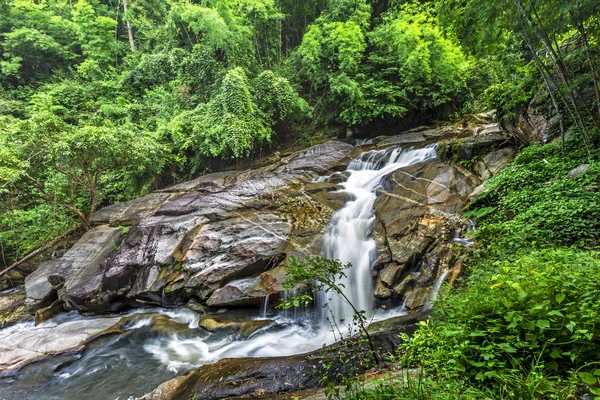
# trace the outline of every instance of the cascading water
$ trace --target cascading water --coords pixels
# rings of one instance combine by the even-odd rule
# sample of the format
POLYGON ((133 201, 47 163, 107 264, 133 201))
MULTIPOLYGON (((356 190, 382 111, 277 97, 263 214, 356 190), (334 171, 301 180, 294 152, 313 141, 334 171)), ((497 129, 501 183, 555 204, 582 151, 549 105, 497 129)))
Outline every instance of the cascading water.
MULTIPOLYGON (((94 400, 135 398, 152 389, 165 380, 205 364, 227 357, 262 357, 283 356, 311 351, 336 340, 324 315, 320 324, 314 326, 308 312, 290 310, 273 319, 273 323, 245 339, 231 333, 210 333, 198 327, 199 315, 187 309, 171 310, 136 310, 132 314, 137 316, 124 328, 127 334, 103 338, 89 345, 83 352, 75 354, 69 353, 30 364, 14 375, 0 377, 0 400, 30 400, 42 398, 52 400, 71 398, 85 398, 94 400), (165 325, 164 318, 168 316, 169 324, 165 325), (175 323, 173 328, 165 329, 175 323)), ((325 256, 353 265, 346 273, 347 278, 337 283, 345 285, 344 292, 355 307, 370 314, 372 310, 372 283, 370 273, 375 255, 375 242, 370 235, 375 218, 373 207, 376 197, 376 191, 385 176, 397 169, 434 158, 436 154, 434 146, 421 149, 374 151, 364 153, 351 163, 344 175, 350 176, 341 188, 351 199, 332 217, 324 239, 325 256)), ((353 318, 353 308, 335 296, 321 293, 318 300, 321 304, 328 303, 328 313, 338 325, 343 319, 348 324, 353 318)), ((67 320, 100 318, 68 313, 48 321, 43 324, 61 324, 67 320)), ((261 311, 257 311, 257 319, 269 318, 267 298, 261 311)), ((34 326, 26 323, 8 329, 22 330, 25 336, 34 326)))
MULTIPOLYGON (((342 191, 348 194, 352 199, 332 217, 324 239, 324 254, 327 258, 338 260, 345 264, 350 263, 351 267, 345 271, 346 277, 336 283, 343 286, 344 294, 356 309, 365 311, 367 317, 371 315, 373 294, 372 289, 371 269, 374 263, 376 242, 370 235, 375 220, 374 203, 377 197, 376 192, 384 176, 398 169, 437 157, 435 144, 424 148, 412 149, 378 150, 367 152, 352 162, 348 168, 349 177, 343 185, 342 191)), ((328 322, 338 325, 346 325, 352 321, 354 313, 353 307, 338 294, 321 292, 317 297, 318 303, 322 305, 323 319, 332 318, 328 322)))

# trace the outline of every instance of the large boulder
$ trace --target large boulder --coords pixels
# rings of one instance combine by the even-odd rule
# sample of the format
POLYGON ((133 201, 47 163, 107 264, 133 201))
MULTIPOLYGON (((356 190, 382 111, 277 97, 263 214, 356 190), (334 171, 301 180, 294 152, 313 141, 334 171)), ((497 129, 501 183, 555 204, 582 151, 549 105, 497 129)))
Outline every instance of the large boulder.
MULTIPOLYGON (((58 297, 65 308, 97 312, 111 310, 139 301, 163 304, 182 304, 192 298, 205 301, 218 289, 233 281, 255 277, 274 267, 289 253, 304 252, 320 243, 319 238, 336 206, 343 203, 343 199, 335 196, 333 186, 316 185, 311 180, 317 175, 333 173, 344 169, 356 151, 353 145, 333 141, 289 155, 269 166, 255 170, 214 173, 152 193, 139 199, 107 207, 98 211, 91 220, 97 226, 85 234, 78 243, 62 257, 45 263, 26 280, 27 306, 31 311, 50 306, 58 297)), ((230 304, 240 304, 244 301, 234 301, 230 304)))
POLYGON ((61 288, 64 294, 63 299, 69 302, 70 307, 77 308, 81 305, 84 309, 86 304, 81 304, 87 293, 94 292, 100 287, 105 263, 108 259, 119 247, 123 233, 123 229, 110 227, 106 225, 101 225, 90 230, 68 251, 61 257, 44 263, 34 272, 25 279, 25 286, 27 297, 26 303, 28 309, 33 312, 38 309, 49 306, 58 296, 57 290, 61 288))
POLYGON ((516 154, 515 148, 506 147, 492 152, 486 155, 473 166, 474 170, 481 179, 485 181, 496 175, 507 166, 511 164, 516 154))
POLYGON ((377 220, 373 232, 374 238, 378 241, 377 274, 375 293, 380 302, 391 302, 392 306, 402 304, 410 310, 425 307, 432 299, 432 293, 458 261, 461 250, 459 243, 453 243, 453 239, 464 231, 465 225, 459 215, 473 189, 481 184, 480 178, 460 165, 449 161, 434 160, 400 169, 395 171, 386 178, 375 205, 377 220))

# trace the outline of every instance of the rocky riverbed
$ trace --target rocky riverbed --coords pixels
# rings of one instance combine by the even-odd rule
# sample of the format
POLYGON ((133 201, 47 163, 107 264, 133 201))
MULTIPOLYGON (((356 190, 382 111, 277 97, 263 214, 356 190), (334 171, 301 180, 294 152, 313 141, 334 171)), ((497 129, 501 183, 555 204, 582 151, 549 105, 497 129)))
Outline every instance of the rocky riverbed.
MULTIPOLYGON (((123 398, 140 396, 166 380, 205 365, 196 371, 172 381, 148 395, 151 399, 182 398, 182 393, 206 399, 294 390, 318 384, 308 372, 335 350, 316 350, 336 340, 325 330, 315 327, 315 316, 309 311, 300 318, 275 312, 272 307, 285 292, 286 261, 291 256, 302 257, 323 253, 325 235, 334 215, 354 198, 344 183, 354 172, 347 169, 352 160, 375 171, 387 164, 393 167, 376 182, 366 240, 374 240, 373 258, 369 260, 374 305, 418 314, 430 306, 442 281, 453 282, 461 273, 461 255, 468 242, 460 238, 471 226, 459 216, 468 200, 483 190, 483 183, 511 162, 515 153, 498 125, 482 116, 473 124, 422 127, 397 136, 376 138, 360 146, 336 140, 276 159, 264 168, 212 173, 129 202, 105 207, 92 218, 94 226, 64 255, 46 262, 25 279, 25 292, 0 295, 0 320, 2 324, 0 370, 8 379, 0 383, 11 391, 5 399, 30 398, 46 385, 55 384, 58 375, 74 377, 69 365, 89 369, 93 357, 110 359, 121 351, 131 364, 151 360, 143 372, 154 376, 121 393, 109 383, 107 393, 86 398, 123 398), (438 156, 394 165, 399 150, 436 145, 438 156), (187 307, 185 320, 155 309, 145 316, 140 307, 187 307), (40 375, 39 382, 23 386, 23 376, 40 375), (39 325, 27 321, 33 313, 39 325)), ((404 320, 377 333, 381 351, 392 351, 398 341, 389 339, 397 330, 414 322, 404 320)), ((105 382, 124 371, 107 363, 103 373, 105 382)), ((77 398, 75 388, 66 391, 46 398, 77 398)), ((79 383, 87 390, 97 390, 85 379, 79 383)), ((134 386, 136 377, 132 376, 121 384, 134 386)))

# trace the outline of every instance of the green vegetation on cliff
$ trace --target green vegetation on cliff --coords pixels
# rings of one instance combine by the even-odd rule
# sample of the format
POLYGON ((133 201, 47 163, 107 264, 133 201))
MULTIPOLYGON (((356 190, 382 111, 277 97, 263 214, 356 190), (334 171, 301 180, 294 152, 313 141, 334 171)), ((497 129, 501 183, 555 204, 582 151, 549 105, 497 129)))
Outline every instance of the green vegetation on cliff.
MULTIPOLYGON (((91 216, 103 206, 132 198, 204 172, 244 162, 295 143, 307 144, 321 140, 315 132, 384 130, 390 131, 486 108, 498 109, 498 118, 525 143, 557 139, 551 144, 530 146, 521 152, 514 164, 488 183, 487 190, 465 210, 477 221, 476 246, 466 259, 467 277, 436 304, 435 315, 405 346, 404 361, 423 369, 428 377, 407 398, 460 398, 570 398, 579 384, 600 394, 599 301, 600 170, 597 150, 600 143, 600 3, 596 1, 486 0, 385 1, 367 0, 129 0, 0 0, 0 265, 7 267, 41 245, 77 226, 89 229, 91 216), (527 111, 540 112, 552 128, 539 137, 521 137, 527 111)), ((372 398, 403 397, 404 385, 388 385, 372 398)))

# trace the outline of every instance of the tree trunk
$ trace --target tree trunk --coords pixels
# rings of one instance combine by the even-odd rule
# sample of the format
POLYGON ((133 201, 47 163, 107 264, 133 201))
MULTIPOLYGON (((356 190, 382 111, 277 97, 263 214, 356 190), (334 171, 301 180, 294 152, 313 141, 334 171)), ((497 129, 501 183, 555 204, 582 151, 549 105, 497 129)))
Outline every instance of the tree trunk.
POLYGON ((598 111, 598 116, 600 119, 600 91, 597 73, 596 72, 596 67, 591 56, 589 49, 589 44, 583 23, 579 23, 578 28, 581 34, 587 59, 592 77, 595 92, 596 100, 598 111))
MULTIPOLYGON (((516 0, 518 10, 521 16, 536 33, 539 38, 544 45, 547 52, 550 57, 565 88, 573 107, 573 112, 575 121, 580 129, 581 133, 583 137, 588 154, 591 154, 591 142, 589 134, 579 110, 577 98, 577 94, 571 86, 570 81, 570 76, 566 67, 561 58, 554 49, 551 41, 547 34, 540 26, 536 25, 535 21, 529 16, 526 13, 521 0, 516 0)), ((534 16, 541 22, 540 18, 532 4, 534 16)))
POLYGON ((135 46, 133 34, 131 24, 129 20, 127 15, 128 7, 128 0, 123 0, 123 3, 124 15, 126 23, 129 41, 132 53, 133 52, 135 52, 135 46))
POLYGON ((61 240, 67 237, 76 231, 80 227, 76 227, 68 232, 56 238, 30 253, 23 258, 15 262, 0 272, 0 279, 5 275, 11 270, 15 268, 45 251, 61 240))

